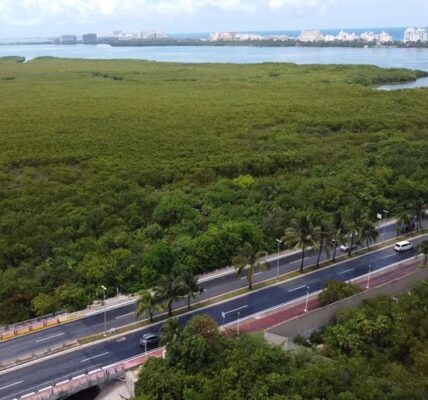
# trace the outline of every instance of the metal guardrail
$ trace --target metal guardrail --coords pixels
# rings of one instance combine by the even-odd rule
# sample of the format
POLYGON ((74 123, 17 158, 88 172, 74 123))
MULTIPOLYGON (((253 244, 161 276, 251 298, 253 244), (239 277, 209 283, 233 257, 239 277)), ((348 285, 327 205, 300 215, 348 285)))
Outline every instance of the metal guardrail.
POLYGON ((42 358, 74 347, 79 346, 79 342, 76 340, 72 340, 45 348, 34 352, 25 354, 15 359, 7 360, 0 363, 0 371, 6 370, 22 364, 28 363, 28 362, 42 358))

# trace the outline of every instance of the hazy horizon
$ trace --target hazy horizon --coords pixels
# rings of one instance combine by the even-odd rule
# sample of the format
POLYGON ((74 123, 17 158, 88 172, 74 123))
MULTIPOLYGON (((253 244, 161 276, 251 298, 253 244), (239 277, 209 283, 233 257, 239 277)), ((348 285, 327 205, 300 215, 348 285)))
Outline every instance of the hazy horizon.
POLYGON ((391 28, 428 25, 428 8, 425 0, 411 0, 391 7, 391 1, 381 0, 360 0, 357 5, 353 0, 30 0, 0 0, 0 37, 5 38, 32 37, 47 37, 70 33, 79 35, 89 32, 105 34, 114 30, 132 31, 157 30, 172 34, 185 34, 224 31, 254 32, 259 31, 296 31, 304 29, 319 28, 323 30, 345 29, 362 29, 372 27, 391 28))

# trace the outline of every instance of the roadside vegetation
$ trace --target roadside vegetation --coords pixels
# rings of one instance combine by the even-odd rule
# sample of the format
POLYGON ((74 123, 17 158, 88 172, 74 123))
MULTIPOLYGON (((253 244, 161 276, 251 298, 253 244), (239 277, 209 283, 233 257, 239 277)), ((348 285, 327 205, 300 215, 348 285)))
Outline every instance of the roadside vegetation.
POLYGON ((183 329, 173 320, 169 320, 162 329, 163 341, 167 348, 166 359, 151 359, 142 367, 136 389, 136 400, 181 400, 254 399, 297 400, 310 399, 343 400, 360 399, 375 400, 379 399, 394 400, 402 399, 423 400, 428 392, 428 377, 427 373, 428 357, 428 309, 428 282, 421 282, 410 292, 394 298, 382 297, 367 301, 361 307, 341 313, 334 324, 311 336, 311 342, 304 343, 312 349, 284 352, 281 348, 267 344, 262 338, 247 334, 237 335, 233 332, 219 334, 215 322, 207 316, 199 316, 191 319, 183 329))
POLYGON ((156 292, 143 292, 140 314, 150 316, 158 301, 166 302, 178 296, 192 300, 194 275, 237 263, 238 272, 246 273, 251 288, 253 270, 264 267, 259 258, 263 251, 275 252, 278 238, 291 247, 313 246, 322 253, 344 241, 358 238, 368 247, 376 240, 371 224, 382 209, 401 217, 396 233, 419 229, 428 200, 428 115, 425 110, 428 90, 378 92, 371 89, 373 84, 417 78, 417 71, 387 70, 369 66, 299 66, 288 64, 234 65, 195 65, 131 61, 63 60, 46 57, 23 63, 21 58, 0 59, 0 274, 0 325, 63 309, 76 310, 102 297, 101 284, 107 287, 109 295, 157 288, 156 292), (303 220, 311 232, 311 241, 300 240, 303 220), (253 266, 249 269, 240 268, 246 262, 253 266))

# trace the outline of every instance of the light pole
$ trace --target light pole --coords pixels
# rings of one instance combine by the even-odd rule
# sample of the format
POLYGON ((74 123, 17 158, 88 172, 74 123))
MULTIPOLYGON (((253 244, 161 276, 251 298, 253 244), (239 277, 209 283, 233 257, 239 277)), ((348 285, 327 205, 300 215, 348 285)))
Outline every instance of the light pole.
POLYGON ((386 223, 387 214, 389 214, 389 211, 385 210, 383 210, 384 216, 384 233, 386 229, 386 227, 385 223, 386 223))
POLYGON ((308 308, 309 294, 310 287, 308 286, 305 288, 307 289, 306 298, 306 302, 304 311, 305 313, 308 312, 308 308))
POLYGON ((370 283, 371 269, 371 265, 369 265, 369 268, 368 277, 366 289, 369 289, 370 287, 370 283))
POLYGON ((240 311, 237 312, 238 317, 237 324, 237 333, 239 336, 240 332, 240 311))
POLYGON ((104 296, 104 335, 106 335, 107 330, 106 325, 107 327, 106 320, 106 303, 105 305, 106 297, 106 292, 107 288, 103 285, 101 285, 102 290, 103 288, 104 296))
POLYGON ((147 340, 144 340, 145 351, 145 355, 147 358, 147 340))
POLYGON ((277 245, 277 280, 279 277, 279 258, 280 246, 282 243, 282 241, 278 239, 276 239, 277 245))
POLYGON ((221 313, 223 320, 223 325, 225 322, 226 316, 229 314, 236 314, 238 318, 237 319, 237 333, 239 336, 240 330, 240 315, 242 310, 248 307, 248 305, 245 305, 238 308, 228 311, 224 311, 221 313))

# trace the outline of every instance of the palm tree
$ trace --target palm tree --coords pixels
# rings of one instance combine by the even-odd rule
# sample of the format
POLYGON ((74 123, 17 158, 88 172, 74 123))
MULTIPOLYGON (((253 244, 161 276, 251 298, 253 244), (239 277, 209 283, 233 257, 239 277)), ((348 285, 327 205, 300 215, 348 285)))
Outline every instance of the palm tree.
POLYGON ((327 258, 331 257, 330 256, 330 249, 329 245, 332 244, 333 240, 333 236, 331 228, 326 222, 322 222, 319 226, 318 237, 318 246, 319 248, 317 261, 316 266, 316 268, 319 268, 320 259, 321 257, 322 251, 324 248, 327 258))
POLYGON ((247 268, 247 275, 248 289, 252 290, 254 274, 256 270, 264 270, 269 268, 269 264, 259 259, 264 256, 268 254, 266 252, 256 251, 250 243, 246 242, 241 248, 236 256, 233 260, 233 264, 236 270, 236 274, 237 276, 241 275, 243 271, 247 268))
POLYGON ((348 252, 349 258, 352 254, 353 246, 356 240, 361 238, 361 231, 366 219, 362 212, 360 208, 354 208, 348 212, 346 217, 347 219, 347 229, 349 233, 348 236, 350 235, 350 240, 348 252))
POLYGON ((424 240, 416 246, 417 255, 418 254, 422 254, 424 255, 424 259, 423 266, 425 267, 427 266, 428 254, 428 240, 424 240))
POLYGON ((408 212, 405 212, 401 213, 397 221, 397 239, 399 235, 401 232, 401 234, 407 232, 411 226, 411 217, 408 212))
POLYGON ((169 274, 160 278, 159 285, 155 289, 157 296, 166 304, 169 316, 172 316, 172 306, 173 302, 179 300, 183 294, 183 290, 182 283, 179 276, 177 276, 174 272, 170 272, 169 274))
POLYGON ((183 293, 183 295, 187 297, 187 307, 189 311, 190 309, 190 300, 191 298, 195 298, 197 292, 202 293, 202 289, 198 287, 198 279, 196 275, 191 271, 187 271, 182 275, 181 280, 182 287, 183 293))
POLYGON ((163 324, 160 330, 161 339, 160 342, 161 345, 164 346, 174 345, 179 340, 181 333, 181 328, 177 318, 170 318, 163 324))
POLYGON ((157 295, 154 291, 150 290, 144 290, 139 293, 139 298, 136 305, 137 306, 136 311, 136 316, 143 317, 149 314, 150 322, 153 322, 153 313, 158 310, 161 310, 162 308, 161 304, 159 304, 159 299, 157 295))
POLYGON ((368 251, 370 243, 375 242, 379 234, 379 233, 376 229, 375 225, 370 221, 366 219, 363 224, 361 231, 361 237, 360 235, 361 240, 365 242, 367 246, 368 251))
POLYGON ((413 203, 412 210, 415 216, 416 222, 416 231, 422 230, 423 229, 422 224, 422 220, 427 218, 426 217, 425 210, 423 201, 420 198, 413 203))
POLYGON ((332 239, 334 249, 332 261, 335 262, 336 260, 336 256, 338 244, 339 242, 343 242, 345 239, 347 232, 346 228, 343 222, 342 214, 338 211, 339 212, 334 213, 332 227, 333 228, 332 239))
POLYGON ((317 248, 317 243, 319 232, 319 228, 313 226, 312 220, 310 215, 305 213, 300 213, 297 218, 292 219, 291 226, 286 229, 284 237, 282 239, 286 247, 291 247, 300 248, 302 251, 301 261, 300 272, 303 272, 305 252, 308 247, 312 247, 317 248))

